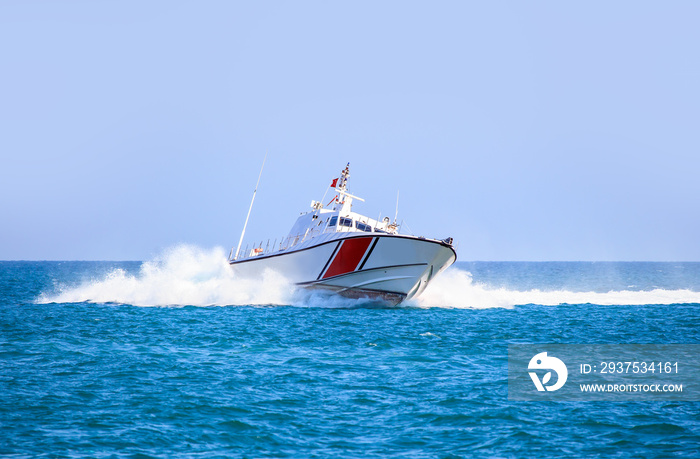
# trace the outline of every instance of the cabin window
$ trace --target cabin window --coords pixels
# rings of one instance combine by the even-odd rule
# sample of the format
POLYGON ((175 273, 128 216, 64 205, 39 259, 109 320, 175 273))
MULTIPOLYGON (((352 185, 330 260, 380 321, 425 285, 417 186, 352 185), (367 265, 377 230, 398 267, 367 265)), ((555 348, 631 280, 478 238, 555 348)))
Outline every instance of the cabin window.
POLYGON ((367 232, 371 232, 372 230, 371 226, 368 225, 364 223, 357 221, 356 222, 356 228, 361 231, 367 232))
POLYGON ((374 228, 374 231, 380 233, 387 233, 387 232, 378 228, 374 228))
POLYGON ((352 220, 353 219, 341 217, 340 220, 340 225, 342 226, 349 227, 353 227, 352 220))
POLYGON ((333 216, 330 220, 329 225, 327 226, 331 227, 336 226, 338 218, 338 216, 333 216))

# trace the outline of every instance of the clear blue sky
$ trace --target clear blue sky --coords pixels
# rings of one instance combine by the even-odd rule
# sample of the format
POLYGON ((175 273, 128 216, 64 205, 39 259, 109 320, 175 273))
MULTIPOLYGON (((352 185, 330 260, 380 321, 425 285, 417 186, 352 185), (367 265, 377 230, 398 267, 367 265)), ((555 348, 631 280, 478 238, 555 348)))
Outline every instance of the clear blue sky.
POLYGON ((347 161, 351 162, 351 191, 368 200, 355 208, 372 216, 393 214, 397 188, 401 193, 399 215, 416 235, 456 238, 461 260, 700 260, 700 3, 695 1, 537 2, 426 2, 40 1, 1 1, 0 7, 0 259, 146 259, 177 243, 230 247, 237 242, 263 156, 270 151, 247 234, 252 238, 282 237, 313 198, 318 200, 347 161))

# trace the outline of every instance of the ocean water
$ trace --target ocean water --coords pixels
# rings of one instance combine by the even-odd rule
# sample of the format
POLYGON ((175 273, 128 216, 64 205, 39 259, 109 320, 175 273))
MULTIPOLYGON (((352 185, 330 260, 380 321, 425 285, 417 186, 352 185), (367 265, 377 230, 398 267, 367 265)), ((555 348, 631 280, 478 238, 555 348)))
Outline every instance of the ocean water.
POLYGON ((609 457, 700 457, 700 402, 517 402, 508 400, 507 371, 508 343, 700 343, 700 263, 533 263, 459 262, 436 280, 420 299, 396 307, 295 291, 277 272, 254 282, 240 282, 227 267, 224 250, 179 246, 148 262, 0 262, 0 457, 320 457, 396 457, 407 458, 604 456, 609 457))

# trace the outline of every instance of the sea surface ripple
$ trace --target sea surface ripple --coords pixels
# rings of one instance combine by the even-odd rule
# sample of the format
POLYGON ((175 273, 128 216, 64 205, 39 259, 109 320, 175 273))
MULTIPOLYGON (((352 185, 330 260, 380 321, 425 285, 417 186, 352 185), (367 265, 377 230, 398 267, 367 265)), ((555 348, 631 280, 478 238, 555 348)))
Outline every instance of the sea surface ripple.
MULTIPOLYGON (((373 303, 334 304, 278 305, 143 307, 116 302, 54 302, 50 297, 89 283, 101 282, 117 268, 138 275, 141 264, 85 262, 0 262, 0 457, 391 457, 412 458, 586 456, 632 457, 697 456, 700 449, 700 402, 513 402, 507 398, 507 344, 516 343, 700 343, 700 303, 627 305, 563 304, 549 305, 533 304, 480 308, 410 306, 389 308, 373 303)), ((471 266, 476 284, 499 268, 504 272, 526 268, 504 264, 471 266)), ((508 289, 505 274, 487 284, 508 289)), ((697 285, 685 283, 671 286, 697 293, 697 285)), ((519 290, 556 288, 539 283, 519 290)), ((581 285, 570 290, 594 291, 581 285)))

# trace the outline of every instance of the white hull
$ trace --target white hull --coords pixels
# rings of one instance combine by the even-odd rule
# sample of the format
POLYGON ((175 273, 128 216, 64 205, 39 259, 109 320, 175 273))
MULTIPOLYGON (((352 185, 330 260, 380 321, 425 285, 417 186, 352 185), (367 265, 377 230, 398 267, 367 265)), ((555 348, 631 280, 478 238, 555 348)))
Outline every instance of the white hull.
POLYGON ((396 234, 345 232, 321 234, 288 249, 230 262, 236 274, 242 277, 260 277, 266 269, 277 271, 293 283, 306 288, 318 288, 332 291, 348 297, 380 299, 395 304, 418 295, 423 291, 433 277, 455 262, 456 254, 451 245, 440 241, 396 234))

